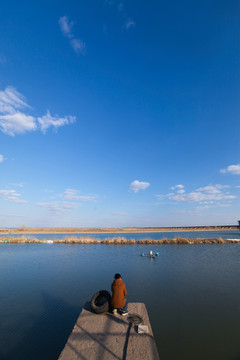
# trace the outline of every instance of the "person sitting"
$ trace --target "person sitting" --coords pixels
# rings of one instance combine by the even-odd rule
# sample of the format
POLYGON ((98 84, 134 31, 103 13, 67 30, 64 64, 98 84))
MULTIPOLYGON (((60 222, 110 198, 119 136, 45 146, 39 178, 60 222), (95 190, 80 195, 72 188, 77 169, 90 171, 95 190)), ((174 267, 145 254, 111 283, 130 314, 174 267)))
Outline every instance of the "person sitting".
POLYGON ((113 309, 113 314, 116 315, 118 311, 120 314, 124 316, 128 314, 128 312, 126 309, 127 304, 126 303, 125 297, 127 294, 127 292, 125 284, 122 279, 120 274, 118 272, 114 277, 115 279, 112 284, 111 287, 112 292, 111 305, 113 309))

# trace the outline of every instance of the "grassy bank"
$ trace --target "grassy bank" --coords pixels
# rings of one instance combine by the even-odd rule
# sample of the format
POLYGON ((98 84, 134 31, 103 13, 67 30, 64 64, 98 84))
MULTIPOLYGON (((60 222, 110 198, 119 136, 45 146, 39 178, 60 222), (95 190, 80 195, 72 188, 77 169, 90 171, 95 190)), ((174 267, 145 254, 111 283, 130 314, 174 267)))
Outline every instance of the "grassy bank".
POLYGON ((119 237, 107 238, 103 240, 99 240, 89 237, 82 237, 68 236, 61 240, 59 239, 50 240, 46 239, 38 239, 34 237, 29 238, 22 236, 20 237, 8 237, 0 238, 0 243, 24 244, 27 243, 47 243, 50 241, 54 243, 69 244, 94 244, 117 245, 129 245, 142 244, 146 245, 167 244, 173 245, 202 244, 213 244, 236 243, 240 243, 240 241, 232 239, 233 240, 225 240, 221 238, 214 239, 210 239, 194 238, 195 239, 187 238, 179 238, 152 240, 154 239, 146 239, 138 240, 132 239, 128 240, 123 237, 119 237))
POLYGON ((197 231, 220 231, 239 230, 239 226, 235 225, 219 225, 215 226, 199 226, 177 227, 153 227, 137 228, 133 227, 121 228, 56 228, 34 227, 31 228, 23 226, 19 228, 7 228, 9 229, 0 228, 0 234, 6 234, 6 236, 11 236, 11 234, 19 235, 24 234, 24 235, 29 234, 89 234, 89 233, 93 234, 103 233, 101 234, 114 233, 143 233, 166 232, 174 232, 197 231))

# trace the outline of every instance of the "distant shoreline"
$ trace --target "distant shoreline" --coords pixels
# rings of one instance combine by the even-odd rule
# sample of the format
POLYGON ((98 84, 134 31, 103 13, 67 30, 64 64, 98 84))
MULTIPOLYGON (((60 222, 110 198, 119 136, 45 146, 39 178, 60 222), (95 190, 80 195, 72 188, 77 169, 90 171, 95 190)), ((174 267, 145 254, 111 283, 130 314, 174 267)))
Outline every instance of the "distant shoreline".
POLYGON ((0 244, 10 243, 11 244, 28 244, 33 243, 38 244, 42 244, 46 243, 51 244, 68 244, 91 245, 95 244, 112 245, 171 245, 204 244, 217 244, 236 243, 240 244, 240 239, 229 239, 215 238, 216 239, 196 238, 193 239, 189 238, 175 238, 169 239, 165 238, 156 240, 150 239, 140 239, 142 240, 129 239, 129 240, 123 237, 108 238, 101 240, 95 239, 87 236, 83 237, 68 236, 63 239, 44 239, 30 238, 26 238, 22 235, 21 237, 13 237, 7 236, 0 239, 0 244))
POLYGON ((4 235, 8 235, 39 234, 98 234, 119 233, 117 234, 132 233, 145 233, 168 232, 184 232, 211 231, 218 231, 239 230, 239 226, 235 225, 228 225, 224 226, 204 226, 182 227, 170 227, 148 228, 104 228, 100 229, 82 228, 29 228, 25 227, 17 228, 0 228, 0 234, 4 235))

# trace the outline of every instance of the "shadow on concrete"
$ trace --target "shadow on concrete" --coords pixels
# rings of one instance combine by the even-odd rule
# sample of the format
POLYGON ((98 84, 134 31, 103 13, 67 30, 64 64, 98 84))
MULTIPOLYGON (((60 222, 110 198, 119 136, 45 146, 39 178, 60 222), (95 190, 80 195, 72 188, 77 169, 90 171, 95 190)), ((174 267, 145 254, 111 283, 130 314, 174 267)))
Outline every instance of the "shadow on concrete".
MULTIPOLYGON (((91 333, 85 329, 79 324, 76 324, 76 327, 82 332, 83 336, 81 340, 78 338, 76 339, 80 341, 89 341, 89 339, 93 341, 99 345, 98 352, 96 355, 95 360, 99 359, 99 360, 103 359, 104 355, 104 353, 108 352, 110 356, 111 355, 113 359, 117 359, 119 360, 123 359, 109 349, 104 343, 106 339, 110 334, 110 327, 106 322, 106 326, 103 331, 99 334, 99 333, 95 334, 91 333)), ((76 350, 72 344, 69 344, 76 355, 78 355, 79 359, 87 360, 80 352, 76 350)), ((85 310, 97 316, 92 310, 91 305, 90 307, 90 302, 86 302, 83 308, 85 310)), ((122 323, 126 324, 121 319, 113 317, 110 313, 108 313, 103 315, 108 317, 112 319, 118 323, 122 323)), ((74 334, 73 336, 72 334, 73 338, 74 340, 74 334)))
POLYGON ((127 351, 129 339, 130 334, 132 326, 132 323, 129 323, 128 328, 126 335, 125 344, 124 343, 123 354, 123 358, 121 359, 126 360, 127 356, 127 351))
MULTIPOLYGON (((126 360, 127 356, 130 334, 132 338, 140 339, 136 331, 136 327, 126 321, 126 318, 120 318, 109 313, 98 315, 94 314, 90 306, 89 301, 82 308, 88 312, 82 313, 80 321, 77 321, 75 328, 67 344, 63 358, 64 360, 72 357, 74 352, 74 358, 78 359, 87 360, 91 358, 91 360, 101 360, 106 358, 115 360, 126 360), (116 331, 116 324, 118 329, 122 325, 123 332, 116 331), (98 325, 98 320, 104 325, 99 330, 98 325), (90 356, 89 349, 94 348, 90 356)), ((144 336, 154 341, 153 335, 145 334, 144 336)), ((147 349, 151 352, 151 346, 147 349)), ((154 349, 152 349, 153 355, 154 353, 154 349)))
POLYGON ((25 317, 23 321, 34 325, 27 330, 19 343, 6 355, 0 353, 0 360, 57 360, 66 342, 83 307, 72 306, 61 300, 53 297, 46 293, 42 293, 42 303, 44 308, 43 315, 39 316, 40 317, 34 316, 25 317))

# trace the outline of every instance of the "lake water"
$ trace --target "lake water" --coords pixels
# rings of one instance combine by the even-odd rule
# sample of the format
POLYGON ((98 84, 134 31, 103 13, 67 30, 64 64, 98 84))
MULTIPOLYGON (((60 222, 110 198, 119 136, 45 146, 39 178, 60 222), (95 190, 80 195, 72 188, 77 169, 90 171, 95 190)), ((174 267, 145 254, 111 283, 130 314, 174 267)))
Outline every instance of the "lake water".
POLYGON ((0 360, 53 360, 57 359, 70 333, 85 302, 90 300, 93 294, 100 289, 109 290, 115 272, 120 272, 126 284, 130 302, 142 302, 146 304, 161 360, 240 360, 240 244, 162 245, 100 245, 34 244, 0 244, 0 360), (153 260, 139 255, 143 252, 149 252, 149 250, 158 251, 161 255, 153 260))
MULTIPOLYGON (((143 239, 151 239, 156 240, 166 238, 174 238, 178 237, 183 238, 211 238, 236 239, 240 239, 240 232, 237 230, 231 230, 227 231, 195 231, 173 232, 165 232, 133 233, 101 233, 95 234, 97 233, 81 234, 82 233, 74 234, 67 233, 59 234, 27 234, 23 235, 27 238, 35 237, 38 239, 63 239, 68 236, 85 237, 90 237, 102 240, 106 238, 123 237, 129 240, 130 239, 140 240, 143 239)), ((22 235, 9 235, 14 237, 18 237, 22 235)), ((0 237, 6 237, 6 235, 0 235, 0 237)))

